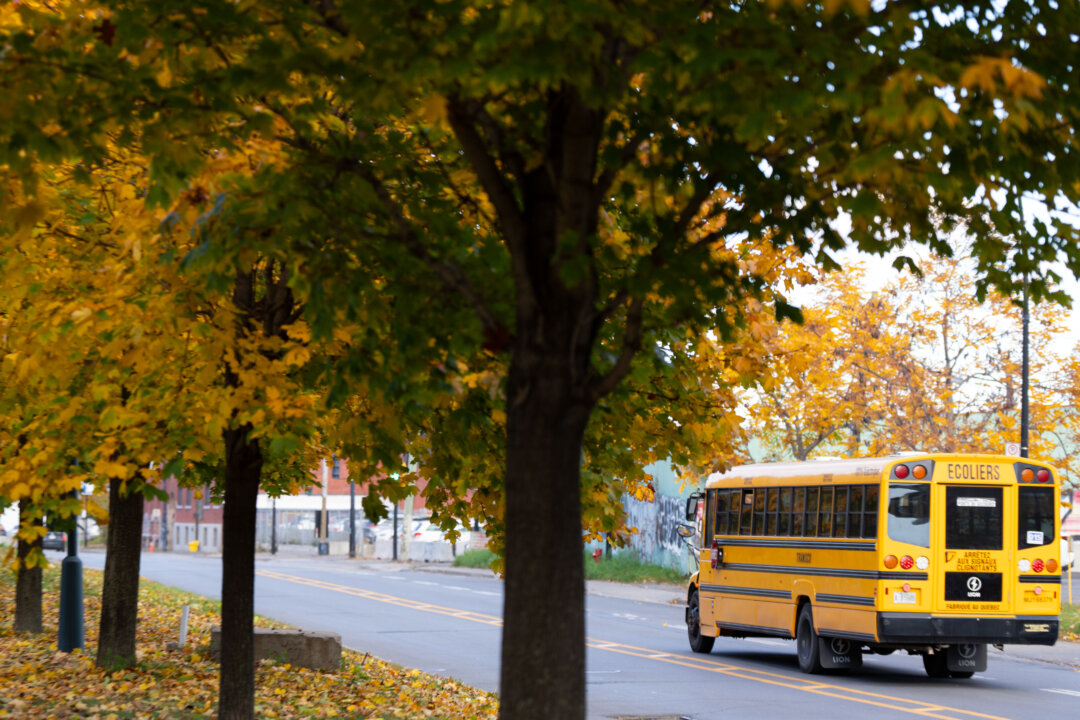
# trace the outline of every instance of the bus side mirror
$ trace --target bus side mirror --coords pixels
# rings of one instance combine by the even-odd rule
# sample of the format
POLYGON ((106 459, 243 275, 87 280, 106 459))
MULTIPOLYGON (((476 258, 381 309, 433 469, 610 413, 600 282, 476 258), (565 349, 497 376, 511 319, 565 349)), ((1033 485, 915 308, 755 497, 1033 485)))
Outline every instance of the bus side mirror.
POLYGON ((694 492, 686 499, 685 520, 692 522, 696 522, 697 518, 697 510, 699 502, 704 498, 704 493, 700 492, 694 492))
POLYGON ((676 531, 679 536, 685 539, 688 539, 695 535, 696 533, 695 529, 691 526, 683 524, 676 525, 676 531))

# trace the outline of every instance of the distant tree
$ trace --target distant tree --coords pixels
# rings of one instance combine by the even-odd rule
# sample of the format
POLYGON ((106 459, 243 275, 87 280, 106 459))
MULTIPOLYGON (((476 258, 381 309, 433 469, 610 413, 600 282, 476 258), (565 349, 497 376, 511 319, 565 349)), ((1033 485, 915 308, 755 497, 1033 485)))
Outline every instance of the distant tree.
MULTIPOLYGON (((978 302, 970 259, 934 257, 921 263, 922 277, 903 274, 882 286, 867 290, 861 272, 844 271, 828 275, 804 310, 805 324, 776 327, 778 351, 771 356, 770 372, 756 390, 750 414, 750 432, 781 458, 806 459, 812 452, 876 456, 900 451, 1001 453, 1006 442, 1019 441, 1021 360, 1020 308, 994 292, 978 302)), ((1031 394, 1032 456, 1049 459, 1054 439, 1047 432, 1064 422, 1061 387, 1052 369, 1056 359, 1046 350, 1063 327, 1058 306, 1042 302, 1033 308, 1031 328, 1031 394)))

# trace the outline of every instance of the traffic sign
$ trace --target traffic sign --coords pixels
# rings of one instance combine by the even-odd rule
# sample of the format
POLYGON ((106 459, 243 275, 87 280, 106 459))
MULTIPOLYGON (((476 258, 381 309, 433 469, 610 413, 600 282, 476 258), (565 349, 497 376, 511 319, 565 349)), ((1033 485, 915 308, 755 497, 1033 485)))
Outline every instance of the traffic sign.
POLYGON ((1005 446, 1004 454, 1007 456, 1020 457, 1020 444, 1013 442, 1008 442, 1005 446))

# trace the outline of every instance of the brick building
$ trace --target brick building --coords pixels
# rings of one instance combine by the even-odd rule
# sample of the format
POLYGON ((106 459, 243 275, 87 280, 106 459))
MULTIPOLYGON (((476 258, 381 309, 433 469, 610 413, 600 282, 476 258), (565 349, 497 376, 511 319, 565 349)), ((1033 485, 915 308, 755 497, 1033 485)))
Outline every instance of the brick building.
MULTIPOLYGON (((261 492, 258 498, 257 543, 268 550, 272 520, 277 519, 277 543, 282 544, 312 544, 317 542, 323 507, 323 490, 316 482, 325 487, 328 519, 328 539, 337 549, 341 542, 347 542, 349 529, 350 481, 347 464, 338 458, 323 463, 311 471, 313 485, 301 494, 272 498, 261 492)), ((199 540, 199 552, 220 552, 223 535, 223 508, 212 501, 208 487, 198 488, 181 487, 176 477, 169 477, 163 487, 169 500, 151 500, 144 503, 143 534, 143 547, 172 551, 187 551, 191 542, 199 540)), ((360 529, 365 525, 361 503, 368 490, 367 479, 353 488, 358 545, 361 541, 360 529)), ((423 498, 418 496, 413 499, 413 513, 426 515, 423 498)))

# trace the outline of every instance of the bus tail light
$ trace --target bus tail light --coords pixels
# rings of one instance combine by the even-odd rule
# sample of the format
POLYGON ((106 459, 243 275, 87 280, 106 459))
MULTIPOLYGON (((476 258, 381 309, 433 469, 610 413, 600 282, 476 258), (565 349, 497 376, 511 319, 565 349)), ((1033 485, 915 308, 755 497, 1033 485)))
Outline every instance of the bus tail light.
POLYGON ((1018 570, 1023 573, 1030 572, 1031 568, 1031 561, 1025 558, 1019 560, 1018 565, 1018 570))
POLYGON ((916 465, 912 470, 912 474, 913 478, 921 480, 925 478, 927 474, 927 470, 925 466, 921 465, 916 465))
POLYGON ((714 539, 711 547, 710 556, 710 563, 712 569, 717 569, 722 561, 722 550, 720 549, 718 541, 714 539))
POLYGON ((911 569, 914 565, 914 560, 910 556, 904 555, 900 560, 900 567, 905 570, 911 569))
POLYGON ((902 479, 908 478, 909 470, 906 465, 899 465, 894 468, 894 473, 897 478, 902 479))
POLYGON ((1044 562, 1040 559, 1036 559, 1032 561, 1032 570, 1037 573, 1042 572, 1044 568, 1044 562))
POLYGON ((1030 468, 1024 468, 1021 473, 1021 480, 1025 482, 1030 482, 1034 480, 1034 471, 1030 468))
POLYGON ((924 556, 920 556, 916 558, 915 563, 916 568, 920 570, 927 570, 929 566, 929 559, 924 556))
POLYGON ((1051 478, 1049 470, 1043 469, 1039 469, 1036 474, 1037 480, 1043 483, 1049 482, 1051 478))
POLYGON ((887 569, 894 569, 898 563, 898 558, 894 555, 887 555, 884 559, 884 564, 887 569))
POLYGON ((1050 573, 1056 573, 1058 570, 1058 565, 1057 561, 1053 559, 1048 559, 1045 564, 1046 571, 1050 573))

